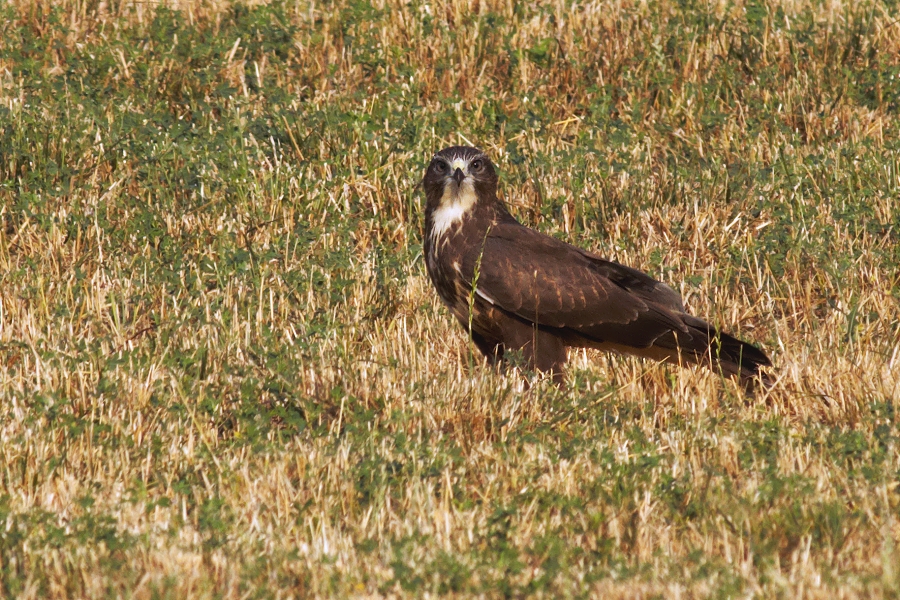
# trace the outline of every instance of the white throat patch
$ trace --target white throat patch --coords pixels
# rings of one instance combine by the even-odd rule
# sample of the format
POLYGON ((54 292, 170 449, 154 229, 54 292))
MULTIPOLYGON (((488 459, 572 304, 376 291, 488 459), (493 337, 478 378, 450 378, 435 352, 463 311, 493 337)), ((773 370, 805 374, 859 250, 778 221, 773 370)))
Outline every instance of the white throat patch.
POLYGON ((441 238, 451 226, 460 221, 467 212, 475 205, 477 198, 471 178, 467 176, 459 186, 457 190, 453 190, 454 185, 450 179, 446 181, 439 207, 433 213, 433 235, 436 240, 441 238))

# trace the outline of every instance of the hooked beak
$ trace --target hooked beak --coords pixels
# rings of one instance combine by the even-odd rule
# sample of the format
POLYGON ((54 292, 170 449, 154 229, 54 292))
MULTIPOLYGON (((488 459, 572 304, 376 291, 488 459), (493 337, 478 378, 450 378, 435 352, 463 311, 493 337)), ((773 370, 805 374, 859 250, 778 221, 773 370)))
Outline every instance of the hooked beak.
POLYGON ((456 182, 459 186, 465 178, 464 174, 460 168, 457 168, 453 174, 452 177, 456 182))

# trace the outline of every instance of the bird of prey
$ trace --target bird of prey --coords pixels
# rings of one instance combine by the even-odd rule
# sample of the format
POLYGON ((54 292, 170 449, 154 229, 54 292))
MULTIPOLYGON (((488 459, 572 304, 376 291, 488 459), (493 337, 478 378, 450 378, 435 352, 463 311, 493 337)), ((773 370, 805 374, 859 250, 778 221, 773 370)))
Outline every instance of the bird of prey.
POLYGON ((501 361, 508 350, 520 350, 530 367, 550 374, 558 386, 564 383, 568 347, 583 347, 625 353, 665 362, 702 364, 749 385, 766 375, 760 369, 772 365, 763 351, 720 331, 703 320, 687 313, 677 291, 640 271, 621 265, 522 225, 510 214, 497 195, 498 177, 490 159, 478 148, 454 146, 435 153, 421 181, 426 195, 424 249, 427 271, 442 301, 471 336, 474 343, 491 364, 501 361))

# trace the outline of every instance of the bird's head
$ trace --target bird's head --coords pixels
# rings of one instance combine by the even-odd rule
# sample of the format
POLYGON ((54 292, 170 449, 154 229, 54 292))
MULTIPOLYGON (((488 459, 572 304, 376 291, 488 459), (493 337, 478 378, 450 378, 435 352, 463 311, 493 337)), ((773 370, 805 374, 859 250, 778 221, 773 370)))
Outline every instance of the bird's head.
POLYGON ((446 148, 435 154, 425 173, 422 184, 426 193, 427 203, 426 210, 434 215, 436 227, 444 229, 457 221, 470 210, 480 203, 492 202, 496 199, 497 183, 498 179, 492 163, 482 151, 471 147, 456 146, 446 148))

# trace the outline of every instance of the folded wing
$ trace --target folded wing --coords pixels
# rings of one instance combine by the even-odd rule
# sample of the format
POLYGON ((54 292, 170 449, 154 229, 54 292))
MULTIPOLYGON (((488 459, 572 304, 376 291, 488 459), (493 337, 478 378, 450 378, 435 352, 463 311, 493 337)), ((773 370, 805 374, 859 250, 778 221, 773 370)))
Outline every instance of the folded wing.
POLYGON ((476 292, 497 307, 539 325, 569 329, 601 341, 609 341, 641 347, 649 346, 662 335, 674 329, 686 334, 688 330, 678 315, 682 310, 680 297, 669 287, 638 271, 599 258, 568 244, 516 224, 501 224, 494 227, 485 239, 483 255, 472 265, 466 265, 466 272, 476 273, 476 292))
POLYGON ((485 238, 483 253, 464 272, 476 273, 475 290, 477 294, 500 309, 541 326, 557 328, 594 344, 610 344, 645 355, 677 361, 684 352, 687 359, 700 363, 712 355, 728 374, 755 375, 760 365, 769 365, 768 357, 754 347, 718 331, 705 321, 685 313, 681 298, 673 289, 641 272, 607 260, 513 222, 497 224, 485 238), (656 354, 640 352, 652 347, 656 354))

